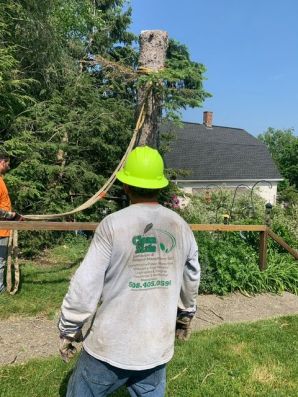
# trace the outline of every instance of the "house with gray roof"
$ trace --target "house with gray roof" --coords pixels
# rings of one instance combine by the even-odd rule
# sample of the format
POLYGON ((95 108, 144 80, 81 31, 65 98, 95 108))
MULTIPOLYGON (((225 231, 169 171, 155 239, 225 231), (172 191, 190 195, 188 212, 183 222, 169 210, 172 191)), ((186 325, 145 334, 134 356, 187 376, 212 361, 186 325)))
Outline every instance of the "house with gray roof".
POLYGON ((283 180, 265 145, 243 129, 212 125, 213 112, 203 112, 203 124, 184 122, 182 127, 169 123, 162 126, 161 131, 173 134, 173 139, 170 144, 170 150, 165 156, 165 164, 167 168, 187 171, 186 175, 177 178, 174 182, 186 192, 191 194, 213 187, 234 189, 241 184, 243 188, 251 188, 255 185, 255 191, 268 202, 275 205, 277 192, 277 182, 283 180))

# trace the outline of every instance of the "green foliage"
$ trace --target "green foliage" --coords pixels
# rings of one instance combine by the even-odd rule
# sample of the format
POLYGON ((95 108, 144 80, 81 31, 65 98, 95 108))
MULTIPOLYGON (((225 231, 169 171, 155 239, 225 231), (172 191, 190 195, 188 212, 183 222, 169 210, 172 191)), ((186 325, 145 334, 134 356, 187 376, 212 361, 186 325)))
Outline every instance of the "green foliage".
POLYGON ((286 291, 298 294, 298 269, 294 259, 287 254, 277 252, 274 248, 269 248, 267 262, 268 266, 265 271, 260 272, 258 265, 258 251, 257 247, 253 247, 250 241, 245 241, 242 236, 246 234, 234 233, 230 233, 208 236, 197 233, 197 237, 200 253, 200 261, 202 268, 202 281, 200 287, 200 292, 205 293, 226 294, 232 292, 239 291, 252 294, 269 292, 274 293, 280 293, 286 291))
MULTIPOLYGON (((139 52, 135 47, 135 36, 128 30, 131 19, 131 10, 124 0, 70 0, 66 2, 61 0, 48 0, 46 8, 41 1, 19 0, 1 4, 0 36, 4 44, 0 66, 0 86, 3 90, 3 107, 0 93, 0 105, 4 115, 2 119, 3 125, 4 148, 12 157, 12 169, 6 177, 14 208, 19 212, 25 214, 59 213, 66 212, 80 205, 96 192, 117 166, 125 151, 134 127, 137 86, 151 80, 157 95, 161 95, 167 114, 173 118, 180 109, 189 106, 199 106, 208 95, 202 88, 204 66, 192 61, 186 47, 171 40, 168 51, 166 68, 163 72, 138 78, 134 72, 139 52), (134 76, 128 78, 122 69, 100 62, 100 56, 131 71, 134 76)), ((26 233, 21 239, 23 253, 27 255, 38 252, 54 240, 47 234, 26 233)), ((109 211, 112 205, 101 201, 95 206, 66 220, 100 220, 105 208, 109 211)), ((119 187, 115 186, 112 195, 119 194, 119 187)))
POLYGON ((107 0, 92 2, 88 0, 70 0, 66 2, 61 0, 47 0, 47 7, 40 1, 23 0, 14 2, 6 19, 11 34, 10 41, 16 44, 21 65, 27 76, 39 81, 39 85, 35 88, 34 93, 40 100, 50 97, 53 90, 62 88, 72 74, 78 72, 78 61, 93 53, 105 54, 118 42, 126 43, 132 39, 133 35, 125 32, 130 22, 130 10, 122 11, 124 0, 107 0))
POLYGON ((294 136, 294 131, 290 129, 281 130, 270 128, 264 133, 257 137, 266 144, 282 175, 287 180, 279 185, 279 189, 282 193, 280 198, 291 204, 294 201, 297 205, 298 201, 297 199, 298 191, 298 164, 297 160, 298 156, 298 136, 294 136), (292 189, 288 190, 290 186, 292 189))
MULTIPOLYGON (((134 106, 130 95, 108 95, 105 74, 99 67, 82 68, 79 62, 87 58, 97 49, 101 54, 116 51, 118 46, 126 45, 129 53, 129 42, 134 36, 125 32, 130 21, 130 10, 122 11, 123 1, 98 1, 94 4, 88 0, 81 1, 73 0, 66 3, 60 0, 50 0, 45 8, 41 1, 26 0, 21 2, 15 1, 4 14, 5 24, 0 26, 8 44, 14 49, 15 62, 27 79, 34 79, 34 83, 27 87, 27 92, 37 101, 33 106, 29 106, 17 117, 20 112, 16 110, 6 125, 4 149, 12 156, 12 170, 6 177, 14 208, 23 214, 59 213, 67 211, 81 204, 94 194, 111 174, 120 160, 129 141, 133 126, 134 106)), ((23 233, 20 242, 23 255, 35 255, 55 241, 62 241, 53 233, 23 233)), ((100 220, 103 207, 111 207, 110 203, 100 203, 96 206, 65 220, 100 220)))
POLYGON ((181 109, 200 107, 206 98, 212 95, 203 89, 204 74, 206 71, 205 65, 191 61, 189 52, 186 46, 172 39, 171 38, 167 51, 165 69, 155 73, 140 77, 138 81, 138 85, 143 85, 150 81, 153 85, 155 94, 162 98, 164 116, 170 119, 178 121, 181 109))
MULTIPOLYGON (((167 366, 167 380, 166 397, 196 397, 223 396, 236 397, 243 396, 250 397, 263 396, 296 397, 298 393, 297 381, 298 361, 293 359, 293 347, 295 350, 298 328, 298 316, 291 316, 248 324, 227 325, 195 333, 187 343, 177 343, 175 349, 175 355, 167 366)), ((2 366, 0 370, 1 383, 0 388, 0 394, 6 397, 42 397, 46 395, 48 397, 65 396, 68 381, 76 360, 66 364, 58 357, 30 360, 27 364, 2 366)), ((128 397, 128 392, 123 388, 111 394, 111 397, 128 397)))
MULTIPOLYGON (((288 291, 298 294, 298 269, 295 260, 279 245, 269 238, 268 243, 267 269, 261 273, 258 266, 259 254, 259 233, 247 232, 195 232, 199 248, 202 271, 202 281, 200 287, 201 293, 209 293, 224 294, 238 290, 249 293, 273 292, 278 293, 288 291)), ((232 223, 239 224, 264 224, 265 212, 265 204, 263 200, 254 195, 252 204, 250 194, 243 194, 235 199, 232 211, 233 192, 224 191, 211 193, 211 201, 203 195, 193 197, 189 206, 185 209, 178 211, 188 223, 223 223, 224 214, 230 214, 232 223)), ((298 239, 298 220, 297 207, 293 207, 291 213, 278 205, 273 208, 271 219, 271 228, 291 246, 297 249, 298 239)))
POLYGON ((283 207, 278 205, 273 208, 272 215, 272 227, 273 231, 279 235, 290 245, 294 248, 298 248, 298 205, 293 206, 289 209, 283 207))
POLYGON ((298 205, 298 189, 294 187, 295 186, 289 184, 288 180, 287 180, 280 182, 278 189, 279 191, 278 196, 278 200, 279 202, 284 204, 284 206, 290 210, 292 206, 298 205))
POLYGON ((165 83, 165 110, 169 112, 177 111, 182 108, 191 107, 193 108, 201 106, 205 99, 212 95, 203 90, 204 73, 207 71, 204 65, 193 61, 191 61, 189 52, 186 46, 174 40, 170 40, 167 52, 166 68, 162 73, 165 83))
POLYGON ((13 4, 6 4, 2 2, 0 4, 0 124, 1 138, 5 137, 4 133, 6 129, 15 117, 34 101, 27 91, 33 81, 33 80, 24 77, 24 73, 21 71, 20 64, 16 56, 18 47, 14 44, 10 44, 9 39, 11 34, 5 15, 9 14, 13 8, 13 4))
MULTIPOLYGON (((17 158, 11 171, 7 176, 7 180, 16 208, 27 213, 59 213, 73 208, 81 203, 94 194, 113 171, 122 155, 123 147, 127 146, 131 131, 132 113, 127 105, 117 99, 110 98, 103 101, 94 89, 92 78, 86 75, 81 75, 72 85, 65 87, 62 98, 59 92, 49 100, 38 104, 23 118, 19 118, 15 125, 14 138, 5 142, 8 151, 17 158)), ((84 214, 78 214, 77 219, 83 219, 84 214)))

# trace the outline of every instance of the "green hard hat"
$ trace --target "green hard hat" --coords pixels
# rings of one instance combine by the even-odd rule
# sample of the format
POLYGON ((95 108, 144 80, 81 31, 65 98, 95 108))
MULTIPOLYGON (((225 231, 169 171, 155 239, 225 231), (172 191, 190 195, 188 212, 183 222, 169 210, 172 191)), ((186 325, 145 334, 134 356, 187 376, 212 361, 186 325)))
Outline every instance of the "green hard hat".
POLYGON ((138 147, 131 151, 127 158, 125 165, 116 175, 117 179, 125 184, 132 186, 148 189, 159 189, 167 186, 169 182, 164 175, 164 166, 162 158, 158 151, 147 146, 141 146, 143 147, 138 147))

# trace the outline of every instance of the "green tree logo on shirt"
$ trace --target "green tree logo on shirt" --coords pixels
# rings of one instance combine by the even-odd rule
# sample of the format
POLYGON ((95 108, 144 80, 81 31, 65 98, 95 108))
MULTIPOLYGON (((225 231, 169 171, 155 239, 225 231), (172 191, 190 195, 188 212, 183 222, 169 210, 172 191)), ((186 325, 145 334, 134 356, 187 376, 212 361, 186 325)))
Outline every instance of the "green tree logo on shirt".
POLYGON ((146 226, 142 235, 138 235, 133 237, 132 242, 136 247, 135 254, 144 253, 155 253, 158 248, 166 253, 168 253, 172 251, 176 245, 176 240, 174 236, 170 233, 162 229, 154 228, 152 222, 146 226), (160 236, 158 239, 154 236, 145 236, 150 230, 152 231, 154 230, 160 236))

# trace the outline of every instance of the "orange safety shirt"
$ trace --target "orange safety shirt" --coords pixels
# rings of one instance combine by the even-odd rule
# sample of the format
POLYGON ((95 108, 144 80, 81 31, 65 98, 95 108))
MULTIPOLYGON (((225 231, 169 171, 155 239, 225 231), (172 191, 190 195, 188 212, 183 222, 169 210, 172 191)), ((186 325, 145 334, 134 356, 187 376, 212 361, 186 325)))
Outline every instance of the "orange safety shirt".
MULTIPOLYGON (((0 176, 0 209, 2 209, 6 211, 12 211, 12 208, 10 199, 8 191, 2 176, 0 176)), ((0 230, 0 237, 9 237, 10 234, 10 230, 0 230)))

